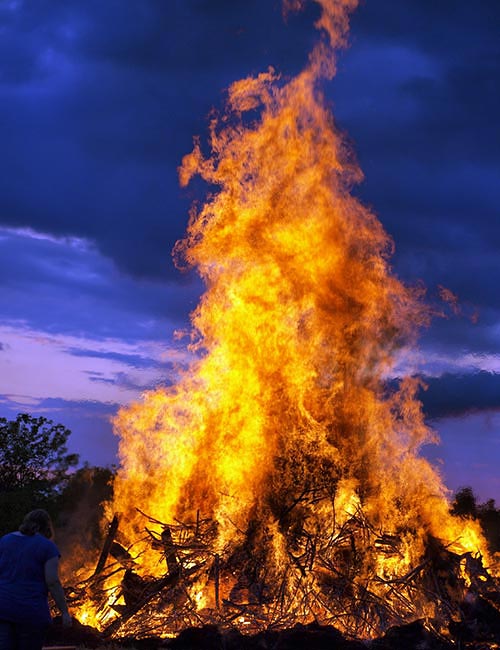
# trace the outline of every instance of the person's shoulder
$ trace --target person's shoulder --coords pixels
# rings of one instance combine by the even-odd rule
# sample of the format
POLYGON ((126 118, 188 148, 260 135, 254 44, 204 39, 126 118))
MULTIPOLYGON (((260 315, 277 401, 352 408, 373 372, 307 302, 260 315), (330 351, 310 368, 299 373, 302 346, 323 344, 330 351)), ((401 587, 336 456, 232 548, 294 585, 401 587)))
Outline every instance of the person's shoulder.
POLYGON ((39 533, 36 533, 34 537, 35 537, 38 545, 43 548, 47 551, 53 553, 55 557, 55 555, 60 556, 59 550, 56 544, 50 539, 39 533))
POLYGON ((14 548, 18 548, 20 544, 19 542, 20 536, 16 532, 12 532, 4 535, 0 538, 0 551, 5 552, 10 552, 14 548))
POLYGON ((44 545, 48 547, 56 547, 55 542, 51 539, 46 537, 40 533, 35 533, 34 537, 40 545, 44 545))

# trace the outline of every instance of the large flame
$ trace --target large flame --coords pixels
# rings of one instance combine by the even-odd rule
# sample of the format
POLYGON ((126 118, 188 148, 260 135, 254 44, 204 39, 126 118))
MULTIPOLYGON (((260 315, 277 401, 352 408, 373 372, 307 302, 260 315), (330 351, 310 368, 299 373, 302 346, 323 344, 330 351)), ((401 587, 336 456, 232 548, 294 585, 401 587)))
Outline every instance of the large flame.
MULTIPOLYGON (((273 69, 230 86, 226 112, 210 124, 210 154, 204 155, 198 141, 179 169, 182 186, 198 173, 214 190, 200 210, 193 209, 186 238, 176 246, 176 258, 196 267, 207 287, 192 317, 195 359, 175 386, 144 394, 143 401, 121 410, 116 419, 121 465, 115 485, 115 510, 120 513, 122 538, 133 542, 143 536, 144 520, 137 507, 163 522, 196 520, 197 513, 217 523, 212 552, 229 564, 243 543, 259 556, 271 578, 298 568, 296 560, 309 540, 330 539, 341 532, 346 521, 361 512, 373 531, 400 537, 403 549, 398 555, 367 553, 357 562, 359 581, 375 575, 385 578, 403 575, 424 556, 424 541, 431 535, 464 550, 485 552, 476 527, 449 517, 445 489, 436 470, 418 453, 423 444, 434 441, 434 434, 426 427, 412 380, 402 379, 397 390, 387 391, 395 366, 428 316, 419 295, 398 281, 389 264, 393 244, 376 217, 349 192, 361 174, 322 97, 318 82, 335 74, 334 49, 345 42, 349 14, 358 0, 317 0, 322 12, 317 24, 323 35, 301 75, 285 81, 273 69)), ((136 560, 146 575, 165 573, 160 556, 145 551, 136 560)), ((321 619, 320 610, 297 609, 303 620, 321 619)), ((197 599, 207 602, 206 585, 196 584, 197 599)), ((287 9, 297 9, 301 2, 287 2, 287 9)), ((318 573, 303 578, 318 583, 318 573)))

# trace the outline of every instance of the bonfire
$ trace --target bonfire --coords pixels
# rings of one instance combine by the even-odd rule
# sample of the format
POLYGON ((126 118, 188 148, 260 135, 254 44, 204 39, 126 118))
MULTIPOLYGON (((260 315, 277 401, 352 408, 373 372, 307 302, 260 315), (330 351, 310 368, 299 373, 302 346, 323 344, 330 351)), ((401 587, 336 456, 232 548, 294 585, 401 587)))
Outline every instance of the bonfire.
MULTIPOLYGON (((109 532, 98 563, 72 593, 73 606, 82 622, 98 627, 107 636, 172 636, 187 627, 211 624, 250 632, 310 623, 334 626, 346 635, 372 639, 392 626, 422 620, 439 635, 449 635, 450 622, 463 620, 466 599, 498 590, 490 558, 476 522, 450 517, 447 491, 436 469, 420 454, 421 447, 437 439, 424 422, 417 381, 402 369, 430 315, 421 290, 403 285, 390 267, 393 243, 376 216, 350 192, 363 177, 322 95, 321 84, 335 76, 336 51, 346 44, 349 15, 358 0, 316 0, 321 9, 318 40, 302 73, 288 80, 272 69, 231 84, 225 110, 210 122, 209 153, 198 140, 179 168, 181 186, 199 174, 212 189, 204 204, 192 208, 186 237, 174 247, 177 263, 196 268, 207 288, 191 317, 189 348, 193 359, 174 385, 146 393, 141 401, 121 410, 115 420, 121 462, 109 511, 109 532)), ((286 0, 285 10, 299 9, 299 0, 286 0)))

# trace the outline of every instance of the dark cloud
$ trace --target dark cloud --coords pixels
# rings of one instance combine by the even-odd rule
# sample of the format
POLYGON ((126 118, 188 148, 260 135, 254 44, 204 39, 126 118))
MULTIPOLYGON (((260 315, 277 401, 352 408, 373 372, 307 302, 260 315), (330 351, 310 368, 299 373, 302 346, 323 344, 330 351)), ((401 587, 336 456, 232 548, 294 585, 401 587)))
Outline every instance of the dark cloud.
POLYGON ((194 308, 199 291, 197 283, 172 284, 132 279, 119 272, 111 261, 101 256, 96 250, 79 240, 59 240, 39 237, 29 233, 0 231, 0 282, 2 286, 2 322, 23 322, 29 327, 54 333, 77 334, 91 338, 118 337, 131 341, 141 338, 164 339, 174 328, 186 326, 189 310, 194 308))
POLYGON ((488 355, 496 356, 498 352, 498 334, 496 326, 498 322, 498 312, 491 310, 485 311, 478 310, 477 322, 464 317, 452 316, 435 318, 430 329, 422 332, 420 343, 422 350, 431 357, 433 353, 441 353, 450 360, 450 363, 461 358, 463 354, 469 354, 476 355, 478 367, 483 356, 488 355))
MULTIPOLYGON (((21 0, 0 4, 0 137, 3 155, 0 164, 0 223, 65 236, 85 237, 94 248, 64 250, 52 243, 10 238, 1 249, 0 265, 6 320, 22 319, 50 331, 94 332, 101 336, 161 336, 164 319, 182 324, 196 304, 202 286, 192 276, 178 273, 171 260, 172 245, 185 231, 189 206, 202 192, 197 184, 180 191, 176 168, 198 134, 205 137, 210 108, 223 106, 224 91, 233 80, 274 66, 286 76, 301 70, 317 36, 312 25, 319 12, 316 2, 306 3, 305 11, 283 19, 281 0, 186 0, 177 3, 160 0, 109 0, 21 0), (34 297, 21 303, 20 292, 34 297)), ((383 0, 362 3, 352 17, 351 48, 340 54, 338 77, 325 88, 339 124, 352 141, 367 179, 356 191, 374 210, 396 242, 395 271, 408 283, 423 279, 431 295, 439 283, 456 292, 468 315, 479 311, 478 325, 465 318, 436 322, 423 341, 429 347, 493 352, 499 348, 494 325, 500 314, 497 253, 500 242, 499 144, 500 86, 500 4, 495 0, 442 0, 409 0, 404 3, 383 0)))
POLYGON ((421 391, 420 395, 426 416, 431 420, 453 417, 459 417, 483 411, 500 411, 500 374, 482 371, 474 374, 455 374, 447 373, 439 377, 425 377, 424 381, 427 388, 421 391))
MULTIPOLYGON (((122 269, 137 277, 167 278, 182 282, 170 259, 171 246, 184 233, 192 190, 179 192, 176 168, 195 134, 205 134, 209 109, 222 106, 223 90, 235 79, 274 66, 285 74, 293 74, 303 66, 316 36, 312 24, 319 11, 315 2, 308 3, 304 12, 282 19, 281 1, 233 2, 192 0, 167 4, 159 0, 133 0, 127 3, 72 0, 9 2, 0 14, 3 50, 0 95, 0 128, 4 164, 0 171, 0 220, 10 225, 30 226, 42 231, 88 237, 122 269)), ((484 169, 484 163, 495 161, 500 130, 491 128, 499 112, 498 57, 498 3, 492 0, 473 3, 446 1, 441 5, 411 0, 403 6, 384 0, 379 3, 364 3, 353 16, 352 49, 341 57, 339 77, 334 87, 335 109, 354 141, 367 178, 360 195, 374 206, 404 252, 420 237, 424 259, 439 234, 429 222, 470 224, 472 212, 482 240, 500 242, 498 220, 493 220, 499 196, 492 188, 493 170, 484 169), (471 168, 454 164, 465 156, 471 168)))
POLYGON ((101 383, 115 386, 117 383, 115 379, 109 378, 102 376, 94 375, 89 376, 90 381, 97 383, 101 383))
POLYGON ((413 0, 400 4, 383 0, 377 3, 364 2, 353 16, 352 47, 342 55, 339 74, 330 91, 338 120, 352 141, 365 174, 365 182, 355 191, 377 214, 395 241, 396 253, 393 261, 396 272, 407 282, 422 280, 432 294, 437 284, 444 284, 456 293, 469 314, 478 310, 480 323, 476 327, 466 320, 435 324, 427 336, 445 343, 447 327, 454 342, 464 349, 498 349, 498 340, 491 327, 500 315, 497 260, 500 243, 500 221, 498 217, 500 186, 496 181, 500 172, 500 130, 498 120, 500 109, 500 41, 497 28, 500 23, 500 5, 494 0, 481 0, 477 3, 455 2, 432 3, 413 0))
POLYGON ((0 170, 0 219, 10 226, 30 226, 42 231, 88 237, 121 268, 136 276, 181 279, 170 258, 171 249, 186 227, 190 195, 183 199, 178 189, 177 168, 183 155, 191 149, 193 135, 206 131, 206 117, 213 106, 220 106, 223 89, 239 76, 274 65, 297 69, 304 61, 312 35, 301 20, 289 20, 288 39, 277 38, 276 29, 285 32, 280 2, 208 4, 198 2, 166 3, 155 0, 135 0, 125 3, 69 0, 50 3, 42 1, 15 4, 3 17, 5 51, 3 83, 0 87, 0 126, 4 165, 0 170))
POLYGON ((498 26, 500 19, 500 8, 496 0, 478 0, 472 4, 462 0, 442 0, 438 4, 432 0, 408 0, 404 3, 395 3, 390 0, 381 0, 376 4, 363 0, 359 8, 352 16, 352 30, 356 38, 371 39, 386 43, 409 43, 433 54, 445 54, 449 56, 450 51, 455 52, 459 57, 461 52, 469 53, 477 50, 478 46, 485 43, 498 42, 498 26))
MULTIPOLYGON (((116 361, 135 368, 161 368, 166 366, 156 359, 134 354, 125 354, 114 352, 105 352, 87 349, 73 347, 66 349, 66 352, 73 356, 93 358, 104 359, 116 361)), ((100 380, 96 378, 95 381, 100 380)))
POLYGON ((140 393, 172 385, 174 378, 174 370, 171 364, 168 365, 172 371, 172 378, 166 377, 162 377, 162 379, 156 379, 152 381, 145 381, 137 378, 137 377, 122 371, 110 373, 110 377, 92 376, 89 377, 90 381, 97 383, 103 383, 119 387, 120 389, 124 389, 140 393))
POLYGON ((181 363, 174 363, 170 361, 160 361, 157 359, 136 354, 126 354, 115 352, 107 352, 81 348, 69 348, 64 351, 73 356, 89 358, 112 360, 138 370, 151 369, 163 370, 162 381, 157 380, 145 383, 131 377, 131 375, 123 371, 111 373, 111 377, 105 376, 100 372, 88 372, 89 378, 93 382, 110 384, 130 390, 142 392, 145 390, 157 388, 160 385, 164 386, 171 384, 180 367, 181 363))

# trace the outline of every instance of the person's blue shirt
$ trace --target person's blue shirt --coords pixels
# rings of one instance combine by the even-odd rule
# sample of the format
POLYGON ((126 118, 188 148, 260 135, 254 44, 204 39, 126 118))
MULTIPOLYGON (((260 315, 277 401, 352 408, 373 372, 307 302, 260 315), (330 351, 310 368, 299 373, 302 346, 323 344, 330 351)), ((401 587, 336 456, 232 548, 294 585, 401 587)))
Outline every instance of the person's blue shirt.
POLYGON ((38 533, 32 536, 16 533, 8 533, 0 539, 0 620, 37 625, 50 624, 51 620, 47 597, 48 593, 44 571, 45 563, 52 558, 61 556, 57 547, 51 540, 38 533))

